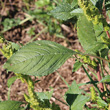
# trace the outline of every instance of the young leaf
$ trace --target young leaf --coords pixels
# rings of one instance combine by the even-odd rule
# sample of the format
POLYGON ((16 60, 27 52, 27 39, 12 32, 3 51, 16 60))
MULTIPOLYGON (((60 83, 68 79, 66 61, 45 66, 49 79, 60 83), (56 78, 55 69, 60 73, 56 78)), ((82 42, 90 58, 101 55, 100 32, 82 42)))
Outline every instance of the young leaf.
POLYGON ((102 78, 100 82, 110 82, 110 75, 107 75, 103 78, 102 78))
POLYGON ((46 99, 50 100, 51 96, 52 98, 53 90, 50 91, 44 92, 38 92, 36 93, 38 96, 40 100, 42 100, 46 99))
POLYGON ((14 49, 17 50, 21 47, 16 43, 12 42, 11 43, 13 51, 14 49))
POLYGON ((37 2, 35 2, 35 4, 37 8, 42 7, 49 4, 50 2, 50 0, 37 0, 37 2))
POLYGON ((14 54, 12 56, 4 65, 4 68, 9 69, 7 70, 12 71, 16 73, 20 73, 29 75, 42 76, 47 75, 53 72, 59 68, 64 62, 74 54, 76 54, 77 53, 73 51, 64 47, 59 44, 54 42, 41 40, 42 41, 36 41, 28 44, 23 47, 18 51, 14 54))
POLYGON ((21 102, 8 100, 6 101, 0 102, 0 110, 20 110, 20 105, 23 103, 21 102))
POLYGON ((70 13, 72 10, 71 5, 67 3, 64 3, 56 7, 56 9, 52 10, 50 13, 51 15, 58 19, 62 20, 66 20, 72 18, 74 16, 70 13))
POLYGON ((73 81, 70 87, 69 87, 67 92, 65 93, 68 94, 81 94, 82 92, 82 90, 80 90, 78 84, 77 86, 76 81, 73 81))
POLYGON ((103 100, 99 97, 97 97, 97 103, 100 108, 103 108, 108 106, 108 104, 103 100))
POLYGON ((76 61, 74 65, 73 64, 73 68, 72 72, 76 72, 82 65, 83 64, 79 61, 76 61))
POLYGON ((9 89, 10 87, 14 82, 17 78, 17 76, 15 76, 11 77, 9 80, 8 78, 7 85, 9 89))

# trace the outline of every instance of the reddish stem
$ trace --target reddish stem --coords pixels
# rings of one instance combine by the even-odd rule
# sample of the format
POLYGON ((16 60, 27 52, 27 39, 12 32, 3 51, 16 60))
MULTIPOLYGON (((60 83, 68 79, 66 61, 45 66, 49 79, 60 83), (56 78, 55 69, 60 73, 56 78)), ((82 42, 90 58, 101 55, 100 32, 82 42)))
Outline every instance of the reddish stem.
POLYGON ((108 31, 106 31, 106 33, 108 37, 109 39, 110 37, 110 35, 108 31))
MULTIPOLYGON (((103 9, 102 13, 104 17, 106 20, 107 21, 106 11, 105 6, 105 0, 103 2, 103 9)), ((108 37, 109 39, 110 37, 110 35, 108 31, 106 31, 106 33, 108 37)))
MULTIPOLYGON (((100 82, 101 78, 102 79, 99 68, 99 64, 98 63, 97 69, 97 73, 98 81, 100 82)), ((99 83, 99 87, 102 93, 104 91, 104 87, 103 84, 104 83, 99 83)))

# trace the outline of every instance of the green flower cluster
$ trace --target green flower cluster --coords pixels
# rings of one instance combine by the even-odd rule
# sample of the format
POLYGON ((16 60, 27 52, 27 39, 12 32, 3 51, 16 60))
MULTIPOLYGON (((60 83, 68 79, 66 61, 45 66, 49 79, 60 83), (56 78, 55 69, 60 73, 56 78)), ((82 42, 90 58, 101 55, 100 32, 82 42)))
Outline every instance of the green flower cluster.
POLYGON ((13 51, 11 43, 6 42, 4 38, 0 36, 0 43, 2 44, 2 48, 0 48, 0 50, 4 56, 8 59, 12 56, 14 49, 13 51))
POLYGON ((91 60, 89 56, 79 55, 80 57, 83 61, 83 62, 88 64, 94 67, 98 66, 97 65, 96 61, 94 60, 96 59, 91 60))
MULTIPOLYGON (((88 64, 93 67, 97 67, 97 63, 94 58, 92 61, 91 58, 89 56, 78 54, 79 57, 81 57, 79 58, 83 60, 83 63, 88 64)), ((74 51, 78 52, 80 51, 76 50, 74 51)))
POLYGON ((106 20, 100 12, 98 8, 94 6, 90 0, 78 0, 79 7, 80 6, 83 10, 84 14, 87 18, 88 20, 93 22, 94 25, 102 23, 104 27, 104 30, 107 31, 109 30, 108 24, 107 24, 106 20))
POLYGON ((13 52, 13 50, 11 44, 3 44, 2 50, 0 47, 0 50, 4 56, 8 59, 12 56, 13 52))
POLYGON ((34 91, 34 84, 30 76, 26 76, 28 77, 25 76, 25 78, 26 82, 28 85, 28 95, 24 94, 25 100, 29 103, 30 103, 31 108, 33 108, 35 110, 53 110, 51 108, 47 107, 46 106, 45 101, 44 103, 40 101, 40 100, 34 91))
POLYGON ((96 102, 97 99, 96 98, 97 96, 94 88, 92 86, 90 89, 91 94, 91 98, 92 102, 96 102))
POLYGON ((4 39, 1 35, 0 37, 0 43, 3 43, 4 41, 4 39))

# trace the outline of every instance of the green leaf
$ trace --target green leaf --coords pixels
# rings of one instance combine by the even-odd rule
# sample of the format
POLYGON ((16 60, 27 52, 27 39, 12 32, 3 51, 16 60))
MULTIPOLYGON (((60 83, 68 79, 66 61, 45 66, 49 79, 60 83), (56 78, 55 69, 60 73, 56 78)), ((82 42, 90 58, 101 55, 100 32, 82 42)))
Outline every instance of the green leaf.
POLYGON ((98 37, 103 31, 103 24, 97 24, 99 25, 94 25, 95 35, 98 37))
POLYGON ((72 9, 73 8, 77 5, 78 5, 78 0, 73 0, 71 4, 72 9))
POLYGON ((35 4, 37 8, 41 7, 45 7, 44 6, 49 4, 50 2, 50 0, 39 0, 35 2, 35 4))
POLYGON ((100 108, 103 108, 108 106, 108 104, 103 100, 99 97, 97 97, 97 103, 100 108))
POLYGON ((19 19, 12 19, 6 18, 2 23, 4 27, 3 32, 4 32, 10 29, 15 26, 20 25, 18 24, 22 21, 19 19))
POLYGON ((104 48, 104 43, 98 42, 96 43, 91 46, 89 46, 88 51, 87 49, 86 53, 93 53, 93 54, 98 52, 102 49, 104 48))
POLYGON ((89 99, 88 97, 82 95, 78 95, 75 99, 72 105, 71 106, 71 110, 83 110, 83 108, 85 104, 89 99))
POLYGON ((82 65, 84 63, 79 62, 81 61, 76 61, 74 65, 73 64, 73 68, 72 72, 76 72, 82 65))
POLYGON ((8 78, 7 85, 9 89, 10 87, 13 83, 14 83, 17 78, 17 76, 15 76, 11 77, 9 80, 8 78))
POLYGON ((42 40, 40 41, 36 41, 28 44, 24 46, 18 51, 14 54, 12 56, 4 65, 4 68, 9 69, 7 70, 12 71, 16 73, 20 73, 28 75, 42 76, 47 75, 53 72, 59 68, 60 66, 64 64, 64 62, 74 54, 76 54, 77 53, 73 51, 69 49, 68 49, 61 45, 57 43, 49 41, 42 40))
POLYGON ((102 58, 106 58, 104 57, 108 56, 109 49, 105 48, 100 51, 100 55, 102 58))
POLYGON ((69 88, 68 89, 66 93, 65 92, 65 97, 68 104, 71 106, 75 100, 78 95, 82 93, 82 90, 80 90, 78 84, 77 86, 76 81, 73 81, 73 82, 69 88))
POLYGON ((71 5, 67 3, 64 3, 58 6, 53 10, 48 14, 50 14, 56 18, 62 20, 66 20, 72 18, 74 16, 70 13, 72 10, 71 5))
POLYGON ((23 103, 21 102, 8 100, 6 101, 0 102, 0 110, 20 110, 20 105, 23 103))
POLYGON ((79 15, 83 14, 83 10, 80 8, 76 8, 78 9, 75 9, 70 12, 72 16, 73 15, 76 16, 74 15, 79 15))
POLYGON ((50 100, 51 96, 52 98, 53 90, 50 91, 44 92, 38 92, 36 93, 38 96, 40 100, 42 100, 46 99, 50 100))
POLYGON ((95 6, 98 0, 90 0, 93 4, 95 6))
POLYGON ((70 106, 71 110, 83 110, 83 108, 85 104, 89 99, 89 98, 80 94, 66 94, 67 98, 66 99, 67 102, 70 106))
MULTIPOLYGON (((77 24, 78 37, 81 44, 85 51, 86 51, 92 52, 93 50, 93 49, 90 51, 88 50, 91 48, 92 48, 92 45, 94 49, 95 44, 96 45, 97 45, 97 41, 95 33, 92 22, 88 21, 86 17, 84 16, 80 16, 82 17, 79 17, 77 24)), ((95 51, 97 51, 96 49, 95 51)))
POLYGON ((16 43, 12 42, 11 43, 13 51, 14 49, 17 50, 21 47, 16 43))
POLYGON ((100 82, 110 82, 110 75, 107 75, 103 78, 102 78, 100 82))
POLYGON ((35 27, 31 27, 33 28, 30 28, 30 30, 26 32, 30 35, 29 36, 35 35, 35 31, 34 33, 35 29, 35 27))
POLYGON ((78 84, 77 86, 76 81, 73 81, 71 85, 68 89, 66 93, 67 94, 81 94, 82 92, 82 90, 80 90, 78 84))

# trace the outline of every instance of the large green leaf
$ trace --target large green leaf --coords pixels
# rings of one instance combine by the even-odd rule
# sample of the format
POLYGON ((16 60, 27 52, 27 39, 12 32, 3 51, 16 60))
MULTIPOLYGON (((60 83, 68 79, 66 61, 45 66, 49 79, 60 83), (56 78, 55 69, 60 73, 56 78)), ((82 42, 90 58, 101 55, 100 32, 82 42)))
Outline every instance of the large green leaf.
POLYGON ((37 41, 30 43, 23 47, 18 51, 14 54, 12 56, 4 65, 4 68, 9 69, 7 70, 12 71, 16 73, 20 73, 30 75, 41 76, 48 75, 48 74, 53 72, 59 68, 64 62, 74 54, 76 54, 77 53, 73 51, 69 49, 68 49, 57 43, 49 41, 45 41, 44 40, 40 41, 37 41))
POLYGON ((79 40, 85 51, 89 50, 91 47, 97 44, 97 41, 95 33, 92 22, 88 21, 86 17, 84 16, 80 16, 82 17, 79 17, 77 24, 77 31, 79 40))
POLYGON ((6 101, 0 102, 0 110, 20 110, 20 105, 23 103, 21 102, 8 100, 6 101))
POLYGON ((66 20, 72 18, 74 16, 70 13, 72 10, 71 5, 67 3, 62 3, 62 4, 58 6, 53 10, 50 12, 51 15, 58 19, 62 20, 66 20))

